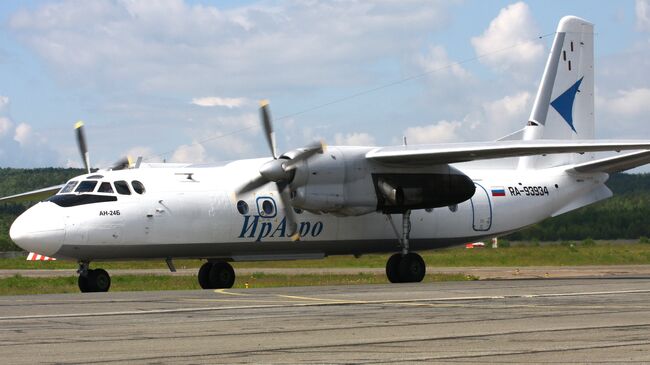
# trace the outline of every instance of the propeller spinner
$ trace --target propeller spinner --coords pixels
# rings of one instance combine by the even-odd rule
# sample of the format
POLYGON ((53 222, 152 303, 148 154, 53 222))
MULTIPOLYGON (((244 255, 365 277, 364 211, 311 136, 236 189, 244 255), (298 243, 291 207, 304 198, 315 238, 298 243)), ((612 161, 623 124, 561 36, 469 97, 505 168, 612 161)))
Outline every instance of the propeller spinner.
POLYGON ((273 160, 269 161, 262 166, 259 171, 259 176, 239 188, 237 192, 238 195, 252 191, 270 182, 275 182, 284 208, 288 235, 294 241, 299 239, 299 234, 291 200, 289 186, 295 174, 295 170, 300 162, 307 160, 317 153, 323 153, 325 146, 323 142, 315 142, 305 147, 298 150, 297 154, 290 159, 283 156, 278 158, 275 138, 267 100, 263 100, 260 104, 260 114, 265 134, 273 160))

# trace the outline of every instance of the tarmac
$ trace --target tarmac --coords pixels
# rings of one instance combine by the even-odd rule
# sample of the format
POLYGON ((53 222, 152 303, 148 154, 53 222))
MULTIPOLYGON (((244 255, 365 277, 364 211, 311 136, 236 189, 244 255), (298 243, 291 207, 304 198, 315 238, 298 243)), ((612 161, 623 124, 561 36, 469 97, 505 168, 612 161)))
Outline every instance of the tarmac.
POLYGON ((498 280, 435 283, 192 291, 121 292, 0 297, 0 362, 9 364, 58 363, 64 364, 109 363, 157 364, 178 363, 200 364, 205 363, 305 363, 364 364, 387 363, 574 363, 650 363, 650 276, 637 275, 582 278, 498 280))
MULTIPOLYGON (((584 265, 582 266, 535 266, 513 267, 427 267, 427 273, 467 274, 482 280, 491 279, 553 278, 611 277, 642 276, 650 277, 650 265, 584 265)), ((255 273, 295 275, 310 274, 318 275, 341 274, 355 275, 360 273, 385 275, 385 268, 368 268, 357 267, 353 268, 235 268, 236 275, 250 275, 255 273)), ((77 276, 75 269, 57 269, 53 270, 41 269, 1 269, 0 278, 4 278, 19 275, 26 277, 54 277, 77 276)), ((198 268, 187 269, 180 268, 173 274, 167 269, 114 269, 108 270, 110 275, 174 275, 197 276, 198 268)))

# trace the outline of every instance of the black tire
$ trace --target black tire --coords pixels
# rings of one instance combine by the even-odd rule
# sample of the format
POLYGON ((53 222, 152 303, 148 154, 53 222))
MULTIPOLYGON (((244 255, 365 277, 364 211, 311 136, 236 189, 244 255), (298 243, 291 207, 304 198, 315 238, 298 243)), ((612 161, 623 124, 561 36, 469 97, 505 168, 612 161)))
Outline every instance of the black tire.
POLYGON ((108 292, 111 284, 111 280, 109 274, 104 270, 100 268, 100 269, 89 270, 87 277, 89 288, 91 292, 108 292))
POLYGON ((213 264, 209 262, 205 262, 201 267, 198 273, 198 282, 202 289, 213 289, 213 287, 211 287, 210 280, 210 272, 212 268, 213 264))
POLYGON ((393 254, 388 260, 386 266, 386 273, 388 280, 392 283, 398 283, 402 282, 399 269, 402 256, 401 254, 393 254))
POLYGON ((87 276, 79 275, 78 281, 78 285, 81 292, 84 293, 91 292, 90 287, 88 280, 88 274, 93 270, 88 270, 87 276))
POLYGON ((218 289, 226 288, 230 288, 233 286, 235 279, 235 274, 233 269, 231 265, 225 262, 212 263, 212 267, 209 273, 209 280, 211 288, 218 289))
POLYGON ((426 274, 426 266, 421 256, 415 253, 410 253, 404 256, 403 256, 399 265, 399 275, 403 282, 421 282, 426 274))

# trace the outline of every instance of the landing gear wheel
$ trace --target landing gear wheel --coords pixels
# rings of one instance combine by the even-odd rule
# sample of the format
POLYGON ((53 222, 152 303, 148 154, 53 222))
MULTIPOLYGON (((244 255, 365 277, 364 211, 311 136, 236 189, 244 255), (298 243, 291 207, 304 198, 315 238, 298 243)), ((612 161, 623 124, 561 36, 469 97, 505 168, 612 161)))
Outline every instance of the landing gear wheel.
POLYGON ((201 267, 198 273, 198 282, 202 289, 214 289, 210 284, 210 279, 209 275, 212 268, 213 264, 209 262, 205 262, 201 267))
POLYGON ((90 287, 88 281, 88 277, 83 275, 80 275, 78 278, 78 285, 81 292, 84 293, 91 292, 90 287))
POLYGON ((210 288, 216 289, 223 288, 230 288, 233 286, 235 279, 235 274, 233 269, 231 265, 225 262, 217 262, 213 263, 208 275, 209 279, 210 288))
POLYGON ((426 266, 424 261, 421 256, 415 253, 409 253, 403 256, 402 255, 399 265, 399 276, 402 282, 421 282, 426 274, 426 266))
POLYGON ((87 270, 87 275, 80 275, 78 280, 78 284, 81 292, 108 292, 111 284, 111 280, 109 274, 105 270, 101 269, 94 269, 92 270, 87 270))
POLYGON ((386 266, 386 273, 388 280, 392 283, 398 283, 402 282, 400 278, 399 271, 400 263, 402 258, 402 254, 393 254, 388 260, 386 266))
POLYGON ((92 290, 96 292, 108 292, 111 284, 111 280, 109 274, 103 269, 100 268, 92 270, 88 275, 89 282, 92 290))

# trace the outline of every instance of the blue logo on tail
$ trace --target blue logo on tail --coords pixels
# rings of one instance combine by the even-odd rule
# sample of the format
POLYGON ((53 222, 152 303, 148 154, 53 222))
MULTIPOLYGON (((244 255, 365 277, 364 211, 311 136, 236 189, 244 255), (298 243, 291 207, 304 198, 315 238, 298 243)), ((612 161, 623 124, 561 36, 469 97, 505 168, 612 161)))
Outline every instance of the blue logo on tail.
POLYGON ((579 90, 580 85, 584 77, 582 77, 568 89, 554 100, 550 103, 554 108, 563 118, 575 133, 577 132, 573 124, 573 120, 572 111, 576 95, 579 90))

